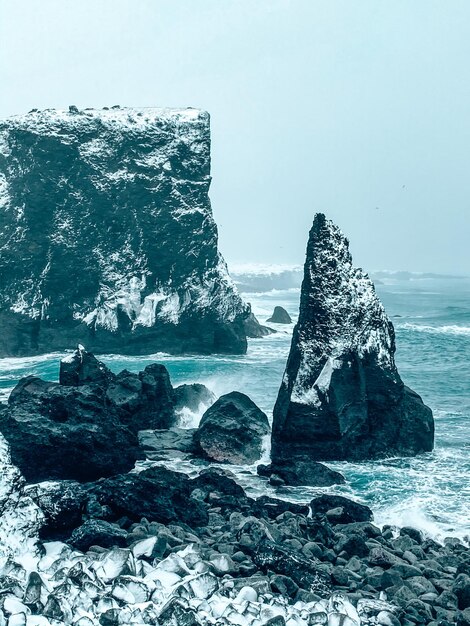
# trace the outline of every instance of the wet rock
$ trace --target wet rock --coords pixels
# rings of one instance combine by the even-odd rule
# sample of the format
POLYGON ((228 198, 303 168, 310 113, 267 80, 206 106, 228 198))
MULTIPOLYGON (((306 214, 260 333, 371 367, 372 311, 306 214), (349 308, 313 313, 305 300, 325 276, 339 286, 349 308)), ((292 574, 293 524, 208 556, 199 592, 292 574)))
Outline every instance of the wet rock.
POLYGON ((126 547, 127 532, 116 525, 102 520, 87 520, 84 524, 74 530, 68 541, 71 546, 85 553, 92 546, 100 546, 104 548, 119 547, 126 547))
POLYGON ((313 514, 322 513, 324 514, 333 509, 343 509, 340 515, 335 516, 336 523, 341 524, 348 524, 354 522, 370 522, 373 518, 373 514, 370 508, 366 506, 341 496, 325 494, 315 498, 309 503, 313 514))
POLYGON ((125 370, 117 374, 106 390, 106 399, 117 409, 121 422, 129 427, 134 432, 146 429, 157 429, 168 428, 174 425, 176 420, 174 391, 172 387, 167 369, 162 364, 152 363, 141 372, 135 374, 125 370))
POLYGON ((323 597, 328 594, 331 588, 330 577, 322 570, 320 564, 306 558, 299 552, 278 545, 268 539, 264 539, 259 543, 254 555, 253 560, 257 566, 264 570, 269 569, 283 575, 288 576, 300 587, 323 597))
POLYGON ((201 406, 208 407, 215 403, 216 397, 205 385, 198 383, 191 384, 182 384, 174 388, 175 410, 179 411, 186 408, 194 412, 200 411, 201 406))
POLYGON ((17 465, 29 482, 38 482, 51 479, 66 479, 84 482, 132 469, 137 459, 143 457, 136 435, 121 423, 118 412, 108 405, 99 387, 90 385, 74 387, 47 382, 29 375, 20 381, 10 395, 8 408, 0 413, 0 430, 10 444, 12 461, 17 465))
POLYGON ((89 493, 95 497, 102 506, 108 507, 112 521, 116 521, 124 516, 133 521, 139 521, 143 517, 165 524, 173 522, 182 522, 192 526, 200 526, 208 522, 207 508, 202 502, 192 498, 191 494, 197 485, 184 474, 175 472, 156 466, 138 473, 121 475, 100 481, 89 485, 89 493))
POLYGON ((45 540, 63 540, 69 537, 72 531, 82 523, 82 518, 85 511, 88 499, 88 494, 81 484, 75 481, 60 481, 27 485, 26 492, 41 510, 44 516, 44 520, 40 530, 39 536, 45 540))
POLYGON ((294 463, 283 462, 281 463, 272 463, 269 465, 258 465, 257 470, 259 475, 268 477, 277 476, 282 480, 282 483, 291 486, 330 486, 334 484, 345 484, 345 479, 341 474, 320 463, 306 459, 302 460, 296 459, 294 463))
POLYGON ((470 607, 470 578, 467 574, 461 573, 456 578, 452 586, 453 593, 457 596, 458 600, 458 609, 464 610, 470 607))
POLYGON ((292 320, 288 312, 281 306, 275 306, 272 316, 267 320, 268 323, 287 324, 291 324, 292 320))
POLYGON ((79 386, 85 384, 93 384, 106 387, 114 377, 114 375, 105 364, 99 361, 94 355, 88 352, 80 343, 76 350, 71 354, 61 360, 59 372, 59 384, 67 386, 79 386))
POLYGON ((254 313, 251 312, 244 322, 244 327, 247 337, 252 338, 260 338, 271 335, 277 331, 268 327, 260 324, 254 313))
POLYGON ((204 414, 194 437, 197 444, 205 456, 213 461, 240 464, 251 464, 260 459, 262 453, 263 439, 269 432, 269 425, 267 417, 246 395, 239 392, 232 392, 220 397, 204 414))

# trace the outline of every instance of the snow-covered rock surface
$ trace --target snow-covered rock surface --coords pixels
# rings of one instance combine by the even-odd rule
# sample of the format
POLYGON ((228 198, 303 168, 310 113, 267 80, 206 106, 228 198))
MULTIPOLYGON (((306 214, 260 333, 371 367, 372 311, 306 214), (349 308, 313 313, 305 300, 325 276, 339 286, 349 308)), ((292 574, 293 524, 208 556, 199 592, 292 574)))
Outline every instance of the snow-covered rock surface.
POLYGON ((310 624, 341 624, 345 626, 397 623, 378 621, 377 617, 381 611, 391 620, 399 610, 389 603, 378 600, 359 600, 356 608, 344 594, 336 592, 329 597, 316 601, 289 603, 288 598, 272 596, 267 585, 258 580, 258 589, 249 585, 240 586, 237 580, 225 575, 223 562, 206 562, 195 544, 158 561, 149 559, 157 539, 137 542, 131 549, 115 548, 100 553, 91 551, 84 554, 60 542, 44 543, 44 555, 0 563, 0 576, 6 576, 11 590, 4 591, 0 620, 4 623, 31 626, 67 625, 94 626, 106 624, 125 625, 196 626, 223 624, 245 626, 260 626, 266 624, 288 624, 292 626, 306 626, 310 624))
POLYGON ((0 340, 0 355, 21 355, 66 348, 80 341, 93 350, 147 353, 159 351, 244 352, 247 344, 242 322, 248 311, 230 278, 225 263, 217 248, 217 232, 208 195, 210 183, 210 129, 208 113, 194 109, 77 109, 71 106, 69 111, 48 110, 32 112, 0 122, 0 318, 4 331, 0 340))
POLYGON ((299 454, 318 459, 356 459, 401 454, 413 454, 431 450, 433 443, 433 415, 417 395, 403 385, 395 364, 395 339, 394 330, 367 274, 353 266, 348 241, 338 227, 319 213, 315 218, 309 239, 301 293, 299 319, 294 331, 290 354, 274 412, 273 435, 273 456, 288 458, 293 446, 299 454))
POLYGON ((38 531, 42 524, 44 517, 42 512, 39 508, 24 491, 25 482, 19 471, 11 462, 10 450, 7 442, 0 433, 0 559, 17 554, 29 553, 33 555, 37 552, 35 544, 38 536, 38 531))

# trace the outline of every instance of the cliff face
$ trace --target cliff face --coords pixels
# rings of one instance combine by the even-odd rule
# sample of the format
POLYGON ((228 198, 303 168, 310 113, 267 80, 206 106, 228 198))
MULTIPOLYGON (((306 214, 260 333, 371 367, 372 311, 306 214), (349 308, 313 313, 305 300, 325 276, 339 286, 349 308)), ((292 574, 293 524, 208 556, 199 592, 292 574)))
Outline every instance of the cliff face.
POLYGON ((243 321, 249 313, 228 275, 226 265, 217 248, 217 232, 208 195, 210 183, 210 139, 209 114, 200 110, 130 109, 78 110, 72 106, 68 112, 52 110, 36 111, 0 123, 0 356, 29 354, 67 348, 79 341, 97 352, 110 351, 139 354, 161 350, 172 352, 225 352, 242 353, 247 350, 243 321))
POLYGON ((302 455, 319 460, 355 460, 397 455, 410 455, 432 450, 434 430, 431 410, 424 405, 420 397, 402 383, 395 364, 395 338, 393 326, 375 292, 373 283, 361 269, 353 267, 348 242, 340 230, 322 214, 317 214, 309 238, 301 294, 299 319, 294 331, 290 354, 274 411, 272 451, 273 459, 287 459, 302 455))

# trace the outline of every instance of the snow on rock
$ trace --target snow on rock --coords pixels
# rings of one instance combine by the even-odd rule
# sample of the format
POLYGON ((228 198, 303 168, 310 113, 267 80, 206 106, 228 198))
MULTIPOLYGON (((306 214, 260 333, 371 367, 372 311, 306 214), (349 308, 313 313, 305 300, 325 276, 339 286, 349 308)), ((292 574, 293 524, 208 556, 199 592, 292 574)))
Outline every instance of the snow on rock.
POLYGON ((318 460, 356 459, 373 458, 399 454, 410 455, 432 450, 433 445, 433 420, 431 410, 423 404, 419 396, 403 385, 395 364, 395 338, 394 329, 368 275, 353 265, 348 241, 339 228, 319 213, 314 220, 308 242, 298 322, 294 330, 290 354, 274 411, 272 452, 275 459, 306 456, 318 460))
POLYGON ((0 340, 0 355, 23 355, 66 348, 80 340, 92 350, 135 353, 168 352, 244 352, 247 344, 242 322, 249 312, 228 274, 226 264, 217 249, 217 232, 208 195, 210 183, 210 136, 209 113, 195 109, 77 109, 71 106, 69 111, 46 110, 0 120, 0 320, 4 331, 0 340))
POLYGON ((0 557, 15 556, 29 554, 33 555, 37 552, 36 543, 39 529, 42 524, 44 517, 39 507, 35 505, 30 497, 25 494, 24 490, 25 482, 19 471, 11 462, 10 452, 8 444, 4 437, 0 433, 0 557))
POLYGON ((207 570, 207 563, 194 545, 172 554, 158 563, 149 563, 141 553, 134 557, 130 550, 113 548, 100 554, 92 551, 83 554, 60 542, 43 543, 43 555, 32 555, 28 560, 0 561, 0 576, 7 576, 9 586, 15 592, 4 595, 0 612, 1 623, 44 626, 55 624, 97 626, 101 624, 121 624, 141 626, 145 624, 157 624, 161 626, 219 624, 257 626, 271 622, 299 626, 311 624, 340 624, 347 626, 387 623, 376 618, 380 614, 397 623, 398 608, 384 601, 372 600, 358 600, 357 609, 343 593, 336 592, 323 599, 291 603, 288 598, 259 590, 247 585, 240 588, 227 573, 214 574, 207 570))

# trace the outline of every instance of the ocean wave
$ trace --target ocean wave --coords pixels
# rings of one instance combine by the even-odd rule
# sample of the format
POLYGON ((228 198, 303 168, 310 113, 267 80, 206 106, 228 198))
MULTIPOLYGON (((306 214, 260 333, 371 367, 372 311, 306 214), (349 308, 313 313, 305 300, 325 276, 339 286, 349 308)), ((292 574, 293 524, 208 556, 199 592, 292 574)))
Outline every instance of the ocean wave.
POLYGON ((290 287, 292 288, 281 289, 273 288, 269 290, 265 291, 253 291, 245 292, 241 291, 240 293, 245 299, 249 299, 255 297, 265 297, 282 295, 287 294, 296 294, 300 293, 300 287, 290 287))
POLYGON ((41 354, 41 355, 25 357, 12 357, 0 358, 0 371, 11 371, 25 369, 45 362, 54 361, 60 361, 66 354, 66 352, 52 352, 54 353, 41 354))
POLYGON ((470 336, 470 327, 468 326, 449 325, 439 326, 420 325, 412 323, 406 323, 397 325, 398 330, 409 330, 423 333, 445 335, 470 336))

